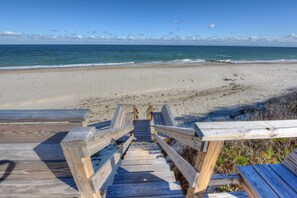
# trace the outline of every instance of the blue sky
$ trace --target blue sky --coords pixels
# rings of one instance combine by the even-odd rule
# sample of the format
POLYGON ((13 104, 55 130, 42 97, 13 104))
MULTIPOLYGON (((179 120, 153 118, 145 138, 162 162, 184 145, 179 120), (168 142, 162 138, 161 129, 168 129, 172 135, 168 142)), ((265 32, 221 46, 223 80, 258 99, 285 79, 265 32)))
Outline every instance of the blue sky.
POLYGON ((291 0, 219 0, 152 0, 146 1, 140 0, 17 0, 0 0, 0 44, 25 44, 36 43, 53 44, 57 43, 90 44, 166 44, 235 45, 252 45, 297 46, 297 0, 291 0))

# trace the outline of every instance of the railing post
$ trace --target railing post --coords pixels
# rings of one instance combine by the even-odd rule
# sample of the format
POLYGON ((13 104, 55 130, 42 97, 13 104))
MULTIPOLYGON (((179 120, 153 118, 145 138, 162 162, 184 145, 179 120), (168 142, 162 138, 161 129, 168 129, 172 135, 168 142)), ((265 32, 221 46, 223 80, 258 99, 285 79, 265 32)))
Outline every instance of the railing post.
POLYGON ((83 148, 87 145, 88 141, 92 138, 96 131, 95 127, 80 127, 78 128, 73 128, 62 141, 61 144, 64 154, 70 169, 76 184, 82 198, 101 198, 100 193, 94 193, 94 191, 90 184, 89 179, 94 173, 93 164, 92 166, 91 158, 84 155, 83 148))
POLYGON ((207 152, 201 153, 201 152, 196 156, 195 163, 195 167, 198 171, 200 173, 196 184, 195 187, 189 187, 187 194, 187 198, 194 198, 196 193, 200 193, 199 195, 200 197, 202 193, 207 187, 209 182, 215 166, 220 153, 224 143, 224 141, 213 141, 208 143, 208 145, 207 152))

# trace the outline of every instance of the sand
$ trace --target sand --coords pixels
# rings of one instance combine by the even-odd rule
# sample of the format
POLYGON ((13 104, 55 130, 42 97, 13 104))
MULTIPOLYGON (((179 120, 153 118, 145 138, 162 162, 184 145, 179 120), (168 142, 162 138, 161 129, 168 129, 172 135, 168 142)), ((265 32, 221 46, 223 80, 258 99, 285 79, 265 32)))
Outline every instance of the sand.
POLYGON ((0 109, 65 108, 90 108, 93 113, 90 121, 101 121, 110 119, 117 103, 135 103, 142 111, 149 104, 155 104, 159 106, 164 103, 169 103, 175 117, 181 121, 195 117, 207 116, 209 113, 242 105, 249 105, 264 101, 272 97, 283 94, 296 87, 297 83, 297 64, 270 64, 209 64, 187 65, 142 65, 130 67, 96 68, 41 69, 37 70, 0 71, 0 109))

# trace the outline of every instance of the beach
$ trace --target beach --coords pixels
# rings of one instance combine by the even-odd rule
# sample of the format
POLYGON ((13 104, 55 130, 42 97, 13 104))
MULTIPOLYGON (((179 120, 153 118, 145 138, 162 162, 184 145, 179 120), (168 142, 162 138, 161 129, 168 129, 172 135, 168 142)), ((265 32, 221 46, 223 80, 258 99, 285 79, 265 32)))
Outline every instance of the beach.
POLYGON ((211 112, 243 105, 250 105, 262 102, 272 97, 286 93, 297 86, 297 63, 239 64, 225 64, 206 63, 202 64, 179 64, 141 65, 110 67, 89 67, 17 70, 0 70, 0 109, 28 109, 39 108, 43 109, 54 108, 89 108, 93 112, 89 122, 110 120, 117 103, 136 104, 139 108, 144 110, 148 104, 153 104, 157 107, 168 102, 176 119, 183 121, 194 116, 206 116, 211 112))

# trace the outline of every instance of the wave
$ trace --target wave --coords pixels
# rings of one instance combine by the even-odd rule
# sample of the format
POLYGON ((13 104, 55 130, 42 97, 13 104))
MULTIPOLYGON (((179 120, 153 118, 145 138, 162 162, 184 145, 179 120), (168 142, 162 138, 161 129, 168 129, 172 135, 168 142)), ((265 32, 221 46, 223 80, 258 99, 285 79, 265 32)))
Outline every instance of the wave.
POLYGON ((214 60, 194 59, 173 59, 175 60, 165 61, 157 61, 139 62, 135 62, 131 61, 131 62, 103 63, 92 63, 80 64, 48 65, 44 65, 22 66, 7 66, 1 67, 0 65, 0 70, 10 70, 29 69, 33 69, 54 68, 61 68, 82 67, 98 67, 103 66, 101 67, 116 66, 132 66, 137 64, 142 65, 149 65, 170 64, 187 64, 204 63, 209 62, 220 61, 223 63, 239 64, 254 63, 297 63, 297 59, 289 59, 267 60, 232 60, 228 59, 220 60, 214 60))
POLYGON ((63 68, 80 67, 88 67, 105 66, 113 66, 128 65, 132 65, 136 63, 134 62, 122 62, 118 63, 97 63, 79 64, 74 64, 56 65, 43 65, 25 66, 10 66, 0 67, 0 70, 20 69, 34 69, 51 68, 63 68))
POLYGON ((297 59, 277 59, 275 60, 232 60, 231 63, 237 64, 252 63, 297 63, 297 59))

